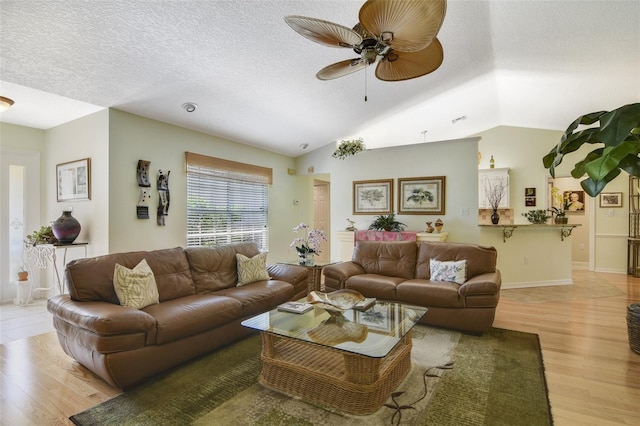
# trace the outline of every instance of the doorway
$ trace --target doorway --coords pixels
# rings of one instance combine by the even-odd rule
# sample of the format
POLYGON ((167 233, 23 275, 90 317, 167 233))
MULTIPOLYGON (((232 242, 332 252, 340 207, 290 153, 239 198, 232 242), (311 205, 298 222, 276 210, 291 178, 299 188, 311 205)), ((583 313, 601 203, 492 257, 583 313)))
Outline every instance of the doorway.
POLYGON ((554 178, 548 177, 547 188, 548 206, 554 206, 560 208, 565 211, 569 224, 576 224, 580 225, 572 231, 570 240, 572 245, 572 265, 573 269, 590 270, 591 266, 592 253, 591 240, 590 236, 591 232, 591 221, 595 205, 592 198, 587 195, 582 188, 579 181, 570 176, 566 177, 558 177, 554 178), (576 208, 570 207, 573 198, 579 198, 580 208, 576 208), (557 200, 552 199, 552 194, 557 194, 557 200))
MULTIPOLYGON (((314 211, 313 218, 313 228, 323 230, 329 240, 331 235, 330 222, 330 183, 327 181, 315 179, 314 181, 313 200, 314 211)), ((318 257, 318 261, 323 262, 329 262, 331 258, 330 248, 331 246, 330 240, 321 244, 321 251, 318 257)))
MULTIPOLYGON (((23 251, 25 236, 40 227, 40 156, 37 152, 1 150, 0 173, 1 190, 0 203, 0 302, 6 302, 16 297, 16 285, 17 273, 24 265, 23 251)), ((38 277, 30 276, 31 281, 38 277)))

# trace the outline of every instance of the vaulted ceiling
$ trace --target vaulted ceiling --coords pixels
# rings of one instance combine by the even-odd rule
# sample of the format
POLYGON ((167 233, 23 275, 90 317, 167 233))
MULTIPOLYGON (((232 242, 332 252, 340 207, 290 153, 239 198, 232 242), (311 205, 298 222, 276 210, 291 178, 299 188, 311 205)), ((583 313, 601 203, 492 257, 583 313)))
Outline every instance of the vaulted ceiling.
POLYGON ((472 1, 450 0, 439 37, 444 49, 444 63, 434 73, 404 82, 384 82, 376 79, 372 68, 330 81, 316 80, 315 73, 329 64, 358 56, 349 49, 329 48, 303 38, 286 25, 283 18, 288 15, 305 15, 351 27, 356 24, 363 1, 304 0, 170 1, 1 0, 0 5, 0 95, 16 100, 14 107, 0 114, 0 121, 46 129, 108 107, 155 119, 291 156, 304 154, 301 145, 308 144, 307 151, 347 138, 362 137, 369 148, 410 144, 465 137, 499 125, 505 125, 562 130, 579 115, 640 101, 640 1, 472 1), (195 102, 199 107, 190 114, 180 107, 185 102, 195 102))

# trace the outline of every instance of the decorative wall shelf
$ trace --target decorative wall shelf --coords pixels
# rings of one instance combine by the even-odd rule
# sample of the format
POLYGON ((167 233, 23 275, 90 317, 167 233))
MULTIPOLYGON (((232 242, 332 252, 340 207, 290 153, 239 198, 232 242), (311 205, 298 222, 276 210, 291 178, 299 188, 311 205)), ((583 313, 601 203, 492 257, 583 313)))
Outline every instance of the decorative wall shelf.
POLYGON ((580 224, 543 224, 539 225, 533 224, 515 224, 501 225, 478 225, 484 227, 489 227, 498 229, 502 229, 503 235, 503 243, 512 236, 516 228, 531 229, 559 229, 560 231, 561 241, 570 236, 574 228, 582 225, 580 224))

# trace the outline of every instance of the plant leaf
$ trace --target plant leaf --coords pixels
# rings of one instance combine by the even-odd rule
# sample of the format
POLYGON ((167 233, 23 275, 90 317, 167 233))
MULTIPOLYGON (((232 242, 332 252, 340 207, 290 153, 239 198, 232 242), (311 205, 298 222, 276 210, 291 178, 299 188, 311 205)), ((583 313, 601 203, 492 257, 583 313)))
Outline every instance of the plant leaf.
POLYGON ((602 153, 601 157, 591 161, 585 165, 585 169, 588 175, 595 180, 601 180, 613 170, 618 168, 621 161, 629 154, 637 155, 640 150, 640 143, 625 142, 615 146, 610 146, 605 148, 602 153))

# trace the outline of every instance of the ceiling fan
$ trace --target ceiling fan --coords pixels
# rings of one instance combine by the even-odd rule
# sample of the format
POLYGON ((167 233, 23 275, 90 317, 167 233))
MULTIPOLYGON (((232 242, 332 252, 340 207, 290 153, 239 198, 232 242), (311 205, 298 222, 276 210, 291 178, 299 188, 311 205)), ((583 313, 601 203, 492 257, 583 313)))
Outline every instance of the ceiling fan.
POLYGON ((353 73, 377 62, 375 74, 378 79, 385 81, 401 81, 423 76, 436 70, 443 63, 443 51, 442 46, 436 36, 442 25, 446 10, 446 0, 367 0, 359 11, 359 22, 351 29, 341 25, 319 19, 295 15, 285 17, 286 23, 294 30, 308 39, 326 46, 348 48, 353 49, 360 57, 335 63, 320 70, 315 76, 321 80, 330 80, 353 73))

